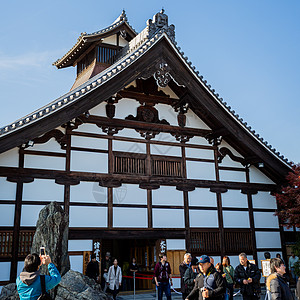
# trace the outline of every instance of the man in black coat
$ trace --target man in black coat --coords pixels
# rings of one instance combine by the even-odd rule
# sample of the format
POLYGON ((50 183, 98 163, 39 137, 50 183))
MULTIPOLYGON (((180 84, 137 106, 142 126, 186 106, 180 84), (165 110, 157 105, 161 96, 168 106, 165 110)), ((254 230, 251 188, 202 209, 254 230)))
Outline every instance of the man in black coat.
POLYGON ((187 269, 191 267, 191 263, 192 257, 190 253, 186 253, 184 256, 184 261, 179 265, 179 269, 181 281, 181 287, 182 299, 185 300, 188 294, 188 290, 186 285, 184 282, 184 275, 187 269))
POLYGON ((186 300, 190 300, 198 296, 198 300, 203 300, 204 298, 208 298, 208 300, 223 300, 224 295, 226 290, 226 285, 221 274, 215 270, 214 266, 211 264, 210 259, 207 255, 202 255, 199 260, 199 267, 201 272, 196 278, 194 287, 190 294, 187 296, 186 300))
POLYGON ((245 253, 241 253, 239 256, 240 263, 236 268, 235 270, 234 281, 240 285, 241 294, 243 295, 243 299, 246 300, 256 300, 260 298, 260 293, 261 291, 260 286, 260 282, 261 274, 258 268, 255 264, 251 264, 247 259, 247 255, 245 253))
POLYGON ((93 252, 93 254, 91 254, 91 261, 88 263, 86 271, 86 275, 91 278, 95 280, 96 282, 98 281, 99 271, 99 264, 97 260, 96 261, 96 256, 93 252))

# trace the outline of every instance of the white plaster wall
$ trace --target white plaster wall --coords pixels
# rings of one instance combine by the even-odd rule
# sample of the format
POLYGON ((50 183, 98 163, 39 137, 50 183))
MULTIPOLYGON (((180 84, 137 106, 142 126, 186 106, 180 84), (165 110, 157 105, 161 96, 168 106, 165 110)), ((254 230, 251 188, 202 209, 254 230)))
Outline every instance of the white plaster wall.
POLYGON ((243 194, 242 194, 240 190, 229 190, 225 193, 222 193, 221 197, 222 199, 222 206, 225 207, 231 207, 244 208, 248 208, 248 204, 247 195, 243 194))
POLYGON ((69 240, 68 243, 68 251, 92 251, 93 249, 93 241, 91 240, 69 240))
POLYGON ((258 193, 252 196, 253 206, 253 208, 262 208, 277 209, 277 206, 276 199, 274 196, 270 195, 270 192, 258 192, 258 193))
POLYGON ((190 227, 201 227, 208 228, 212 227, 214 228, 218 227, 218 214, 217 210, 189 210, 190 227))
POLYGON ((10 269, 11 263, 9 262, 0 262, 0 281, 9 281, 10 279, 10 269))
POLYGON ((169 124, 174 126, 178 126, 177 119, 177 114, 171 106, 166 104, 156 104, 155 107, 158 111, 158 116, 160 120, 165 119, 169 124))
POLYGON ((83 256, 81 255, 77 255, 73 256, 73 255, 68 257, 70 257, 70 268, 75 271, 82 273, 83 271, 83 256))
POLYGON ((40 156, 38 155, 28 155, 28 154, 24 156, 24 167, 27 168, 50 169, 59 170, 65 170, 65 158, 63 157, 40 156))
POLYGON ((79 147, 93 149, 108 150, 108 140, 106 139, 89 137, 77 136, 72 136, 71 143, 72 147, 79 147))
POLYGON ((279 226, 278 217, 273 215, 275 214, 272 212, 254 212, 254 224, 256 228, 279 228, 279 226))
POLYGON ((192 144, 201 145, 209 146, 209 145, 208 141, 204 138, 202 137, 196 136, 192 138, 188 141, 188 144, 192 144))
POLYGON ((107 227, 107 207, 89 207, 75 206, 71 206, 70 209, 70 227, 107 227))
POLYGON ((186 250, 186 243, 185 239, 166 239, 167 246, 167 250, 186 250))
POLYGON ((144 141, 145 139, 141 137, 140 133, 133 129, 125 128, 121 130, 116 134, 114 136, 126 137, 131 138, 140 139, 144 141))
POLYGON ((229 256, 231 265, 235 268, 240 264, 238 255, 232 255, 234 256, 229 256))
MULTIPOLYGON (((96 106, 89 110, 90 115, 94 115, 99 116, 106 117, 106 111, 105 107, 107 103, 103 101, 104 102, 102 102, 96 106)), ((80 131, 80 128, 84 125, 80 125, 78 130, 80 131)), ((99 130, 103 131, 100 129, 99 129, 99 130)))
POLYGON ((294 231, 293 227, 289 228, 288 228, 284 226, 283 229, 285 231, 289 231, 290 232, 294 231))
POLYGON ((221 182, 222 181, 227 181, 242 182, 246 182, 246 173, 244 172, 238 171, 220 170, 219 169, 219 174, 221 182))
POLYGON ((228 156, 228 155, 224 157, 222 161, 219 165, 220 166, 231 167, 244 168, 244 167, 241 163, 234 161, 228 156))
POLYGON ((12 149, 0 154, 0 166, 17 167, 18 167, 19 156, 18 152, 18 148, 13 148, 15 149, 12 149))
MULTIPOLYGON (((80 132, 91 133, 102 134, 106 134, 104 133, 103 133, 102 129, 101 129, 97 126, 95 124, 83 123, 85 124, 81 124, 78 128, 73 130, 75 132, 80 132)), ((72 137, 74 137, 73 135, 72 137)))
MULTIPOLYGON (((35 144, 31 147, 27 148, 27 150, 48 151, 51 152, 65 153, 67 151, 62 149, 59 143, 54 139, 56 138, 51 138, 48 142, 41 144, 35 144)), ((63 133, 64 133, 65 130, 58 129, 63 133)))
POLYGON ((170 96, 170 97, 175 99, 179 99, 178 97, 172 90, 169 86, 167 86, 163 88, 159 87, 158 88, 159 92, 160 90, 162 91, 166 94, 170 96))
POLYGON ((257 232, 255 233, 256 237, 256 242, 257 248, 281 248, 281 245, 280 232, 257 232))
POLYGON ((29 183, 25 183, 23 186, 23 200, 53 201, 63 201, 64 197, 64 186, 62 185, 56 184, 54 180, 42 179, 35 179, 33 182, 29 183))
POLYGON ((186 117, 186 127, 190 127, 202 129, 211 129, 193 112, 190 108, 186 114, 185 113, 186 117))
POLYGON ((161 132, 152 139, 151 140, 159 141, 163 142, 167 142, 178 143, 179 146, 180 144, 176 139, 174 136, 169 133, 163 132, 161 132))
POLYGON ((179 206, 183 206, 183 192, 181 191, 176 190, 176 186, 161 186, 160 188, 156 190, 152 190, 152 204, 155 205, 162 205, 179 206))
POLYGON ((9 204, 1 204, 0 215, 0 226, 13 226, 14 224, 14 215, 15 205, 9 204))
POLYGON ((106 38, 104 38, 102 42, 107 44, 116 45, 117 45, 117 39, 116 35, 111 35, 113 36, 110 36, 106 38))
POLYGON ((40 211, 40 210, 45 207, 41 205, 22 205, 21 218, 21 226, 36 226, 36 225, 40 211))
POLYGON ((275 183, 258 169, 252 166, 249 168, 250 172, 249 171, 250 178, 250 182, 253 183, 262 183, 269 184, 273 184, 275 183))
POLYGON ((188 161, 186 162, 187 172, 187 178, 190 179, 199 179, 214 180, 216 179, 215 174, 215 167, 214 163, 197 162, 193 161, 188 161))
POLYGON ((124 47, 128 44, 128 42, 120 36, 119 42, 119 46, 124 47))
POLYGON ((127 116, 132 115, 135 117, 136 117, 137 111, 137 109, 140 105, 140 103, 134 99, 122 98, 123 99, 119 100, 117 104, 114 105, 116 106, 115 113, 115 118, 121 119, 125 119, 127 116))
POLYGON ((220 145, 219 144, 219 149, 223 147, 226 147, 227 148, 236 156, 243 158, 243 156, 238 152, 224 140, 223 139, 220 145))
POLYGON ((74 171, 90 172, 103 173, 107 173, 108 167, 108 155, 104 153, 96 153, 77 151, 72 151, 71 156, 71 170, 74 171))
POLYGON ((23 270, 24 266, 24 261, 18 261, 17 268, 17 275, 18 277, 23 270))
POLYGON ((154 155, 172 156, 180 157, 182 156, 181 152, 181 148, 179 147, 173 146, 169 146, 152 144, 150 146, 150 153, 154 155))
POLYGON ((153 209, 153 227, 156 228, 183 228, 185 227, 184 216, 184 210, 182 209, 153 209))
POLYGON ((249 215, 248 211, 223 211, 223 220, 224 228, 250 228, 249 215))
POLYGON ((146 205, 147 203, 147 190, 139 188, 139 185, 133 184, 122 184, 122 186, 118 188, 114 188, 113 191, 113 203, 116 204, 142 204, 146 205))
POLYGON ((118 207, 114 207, 113 210, 113 226, 116 227, 140 228, 144 228, 148 227, 147 214, 147 208, 130 208, 118 207))
POLYGON ((114 139, 112 147, 113 151, 118 151, 134 153, 146 153, 146 144, 144 143, 139 143, 123 141, 115 140, 114 139))
POLYGON ((70 186, 70 202, 77 202, 96 203, 107 203, 107 188, 101 186, 100 187, 98 182, 87 182, 81 181, 79 185, 70 186))
POLYGON ((174 278, 172 279, 173 283, 173 288, 175 289, 179 289, 181 286, 181 279, 176 277, 177 278, 174 278))
POLYGON ((193 148, 186 148, 186 157, 193 158, 211 159, 214 159, 214 151, 212 150, 201 149, 193 148))
POLYGON ((216 194, 209 191, 209 189, 205 188, 197 188, 193 191, 188 193, 189 202, 189 206, 200 206, 217 207, 217 203, 216 194))
POLYGON ((15 200, 16 196, 16 183, 13 183, 6 180, 6 177, 0 177, 0 200, 15 200))

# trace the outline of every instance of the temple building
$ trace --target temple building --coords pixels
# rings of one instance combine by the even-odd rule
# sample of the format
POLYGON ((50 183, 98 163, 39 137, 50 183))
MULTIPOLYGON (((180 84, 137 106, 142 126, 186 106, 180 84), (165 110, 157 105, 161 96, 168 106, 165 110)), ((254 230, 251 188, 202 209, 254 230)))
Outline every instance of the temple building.
MULTIPOLYGON (((259 265, 265 251, 270 251, 274 258, 276 252, 286 255, 285 245, 287 236, 274 213, 277 208, 276 199, 272 194, 285 182, 285 178, 292 165, 247 125, 199 74, 175 42, 175 25, 168 25, 168 17, 163 10, 147 21, 146 28, 138 34, 130 25, 124 12, 107 28, 91 33, 82 33, 72 48, 53 64, 59 69, 77 67, 77 77, 69 92, 34 112, 0 129, 0 286, 14 281, 22 269, 24 257, 29 253, 39 212, 48 202, 57 201, 69 215, 69 249, 71 268, 83 272, 85 254, 94 251, 100 258, 107 250, 122 263, 135 255, 144 273, 152 270, 160 251, 166 251, 174 273, 178 275, 178 265, 187 250, 197 256, 205 253, 214 257, 217 263, 225 253, 232 259, 232 265, 238 265, 238 253, 245 252, 259 265)), ((177 277, 175 286, 180 285, 177 277)))

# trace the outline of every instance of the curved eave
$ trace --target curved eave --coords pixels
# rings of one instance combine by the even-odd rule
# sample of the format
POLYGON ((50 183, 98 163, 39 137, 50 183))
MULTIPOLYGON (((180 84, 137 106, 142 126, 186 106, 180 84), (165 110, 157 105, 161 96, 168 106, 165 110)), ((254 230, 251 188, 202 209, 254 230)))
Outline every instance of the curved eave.
POLYGON ((133 39, 137 34, 133 28, 124 20, 122 20, 102 30, 89 34, 83 33, 78 39, 76 43, 63 57, 59 59, 52 64, 59 69, 68 67, 72 66, 78 57, 90 46, 92 42, 96 42, 100 40, 116 33, 124 27, 129 35, 130 39, 133 39))

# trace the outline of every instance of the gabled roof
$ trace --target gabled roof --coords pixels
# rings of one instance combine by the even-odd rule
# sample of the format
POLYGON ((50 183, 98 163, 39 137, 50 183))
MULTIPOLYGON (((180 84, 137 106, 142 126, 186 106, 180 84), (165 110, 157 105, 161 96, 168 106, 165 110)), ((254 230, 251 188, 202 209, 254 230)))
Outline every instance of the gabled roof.
POLYGON ((263 171, 269 175, 279 174, 283 180, 287 172, 291 170, 291 163, 273 148, 239 117, 203 78, 188 59, 177 45, 175 38, 174 26, 157 22, 163 20, 165 15, 161 16, 153 20, 149 20, 145 29, 131 41, 114 64, 82 85, 30 114, 0 129, 0 153, 20 145, 69 121, 90 109, 119 91, 135 79, 146 77, 154 73, 161 61, 168 66, 169 74, 175 82, 186 87, 189 91, 188 95, 191 109, 210 127, 214 130, 226 130, 226 140, 235 145, 239 145, 238 151, 244 156, 258 156, 266 166, 263 171))
POLYGON ((101 30, 91 33, 87 34, 86 32, 82 33, 78 38, 76 44, 63 56, 52 64, 58 68, 63 68, 68 67, 73 65, 76 60, 91 44, 91 43, 106 37, 115 33, 121 30, 125 30, 128 36, 129 41, 130 40, 135 37, 138 33, 132 28, 128 21, 125 11, 123 10, 119 17, 109 26, 101 30))

